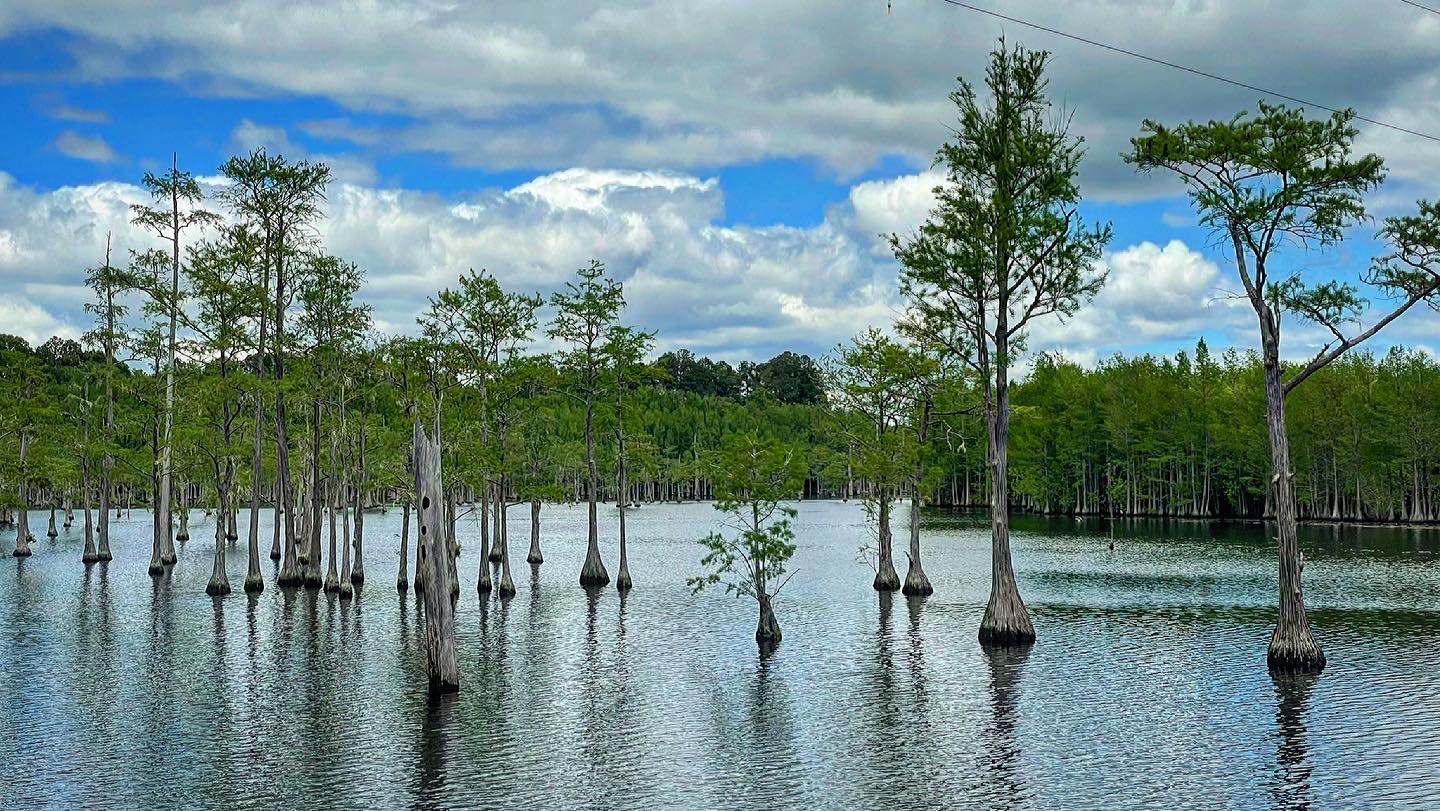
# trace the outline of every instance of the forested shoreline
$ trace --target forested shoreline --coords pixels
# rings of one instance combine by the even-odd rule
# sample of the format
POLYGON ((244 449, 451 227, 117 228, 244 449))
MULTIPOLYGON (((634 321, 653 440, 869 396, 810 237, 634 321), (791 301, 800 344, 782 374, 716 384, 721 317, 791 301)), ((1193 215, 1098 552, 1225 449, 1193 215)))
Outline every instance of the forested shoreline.
MULTIPOLYGON (((1261 369, 1255 352, 1230 349, 1213 354, 1202 340, 1194 350, 1169 356, 1112 357, 1089 369, 1055 356, 1042 355, 1014 389, 1015 412, 1010 465, 1012 510, 1058 515, 1249 519, 1273 517, 1263 439, 1261 369)), ((787 352, 765 363, 733 365, 680 350, 653 358, 650 380, 636 386, 630 401, 637 433, 627 440, 630 502, 707 500, 712 496, 701 457, 732 431, 747 430, 805 445, 808 474, 799 498, 859 498, 870 489, 825 394, 824 370, 811 357, 787 352)), ((1361 351, 1336 362, 1289 401, 1301 520, 1421 523, 1440 521, 1440 361, 1424 352, 1397 347, 1382 355, 1361 351)), ((29 441, 25 462, 32 509, 75 510, 79 505, 79 463, 65 451, 79 424, 59 420, 59 406, 80 401, 103 367, 103 355, 58 336, 32 348, 17 336, 0 336, 9 369, 27 362, 44 373, 31 390, 55 406, 56 424, 29 441)), ((983 427, 978 417, 947 416, 932 443, 922 497, 927 504, 951 507, 988 507, 983 427)), ((162 385, 143 371, 121 366, 123 445, 129 450, 110 502, 129 507, 151 507, 153 487, 135 472, 148 469, 145 440, 155 416, 144 412, 143 393, 162 385)), ((575 502, 585 497, 580 444, 560 442, 552 484, 553 498, 575 502)), ((194 459, 187 458, 181 464, 176 502, 213 510, 215 499, 194 459)), ((581 415, 553 396, 537 402, 559 434, 578 433, 581 415)), ((399 502, 393 481, 365 494, 370 506, 399 502)), ((273 459, 268 458, 260 502, 274 506, 273 459)), ((181 370, 181 385, 204 377, 204 365, 186 364, 181 370)), ((601 479, 600 499, 616 501, 613 474, 601 479)), ((11 482, 19 475, 16 446, 3 469, 11 482)), ((614 473, 614 449, 601 447, 601 468, 614 473)), ((13 483, 2 521, 13 524, 13 483)), ((473 500, 474 488, 467 487, 461 501, 473 500)))

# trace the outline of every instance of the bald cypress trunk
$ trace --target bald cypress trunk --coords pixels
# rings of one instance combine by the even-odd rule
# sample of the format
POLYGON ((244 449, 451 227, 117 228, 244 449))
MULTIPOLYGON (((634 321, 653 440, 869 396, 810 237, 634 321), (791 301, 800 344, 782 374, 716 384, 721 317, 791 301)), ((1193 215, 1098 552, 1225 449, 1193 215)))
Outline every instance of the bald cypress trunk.
POLYGON ((887 486, 882 485, 877 489, 878 525, 877 538, 878 542, 877 569, 872 585, 878 591, 892 592, 899 589, 901 585, 893 563, 893 541, 890 523, 891 507, 891 494, 887 486))
MULTIPOLYGON (((345 498, 347 487, 343 482, 339 487, 340 497, 336 503, 342 517, 342 542, 340 576, 338 586, 339 595, 341 599, 348 599, 353 596, 352 565, 349 504, 345 498)), ((332 550, 331 563, 334 567, 334 554, 332 550)))
MULTIPOLYGON (((357 586, 363 583, 365 578, 363 562, 363 529, 365 502, 364 488, 357 485, 355 489, 354 509, 355 513, 354 523, 353 562, 350 568, 349 581, 357 586)), ((357 440, 357 469, 359 473, 358 480, 363 482, 366 478, 364 474, 365 466, 364 432, 362 427, 357 440)), ((403 550, 400 558, 404 559, 403 550)))
POLYGON ((491 502, 491 484, 487 479, 482 481, 479 491, 479 508, 481 554, 477 584, 477 591, 482 594, 489 593, 493 588, 493 582, 488 563, 490 555, 490 517, 489 513, 491 502))
POLYGON ((58 533, 56 521, 56 509, 53 502, 49 507, 47 533, 47 537, 52 539, 57 537, 58 533))
POLYGON ((417 420, 413 431, 416 486, 419 521, 419 545, 428 549, 426 578, 428 582, 424 599, 426 627, 424 646, 428 680, 432 692, 452 692, 459 689, 459 676, 455 645, 453 606, 450 584, 449 549, 452 540, 447 537, 448 519, 443 513, 443 484, 439 445, 423 434, 417 420))
POLYGON ((321 405, 318 397, 312 400, 311 418, 310 467, 311 472, 308 508, 309 521, 308 550, 303 577, 304 587, 320 589, 325 585, 322 574, 323 556, 321 541, 325 499, 322 489, 320 461, 320 440, 321 405))
POLYGON ((1313 673, 1323 669, 1326 662, 1324 654, 1312 635, 1305 610, 1301 585, 1302 562, 1298 546, 1293 477, 1290 462, 1284 403, 1284 390, 1278 353, 1278 330, 1267 312, 1261 316, 1266 396, 1266 412, 1272 462, 1271 488, 1274 492, 1275 517, 1278 533, 1278 557, 1279 617, 1269 645, 1266 662, 1273 671, 1313 673))
POLYGON ((541 503, 538 499, 530 501, 531 531, 530 535, 531 539, 529 551, 527 555, 527 563, 535 565, 543 563, 543 557, 540 544, 540 521, 541 503))
POLYGON ((587 555, 579 578, 581 586, 604 586, 611 581, 600 554, 598 543, 598 526, 597 503, 599 481, 596 467, 593 419, 593 404, 587 399, 585 406, 585 429, 587 480, 587 555))
MULTIPOLYGON (((920 533, 920 519, 923 502, 922 487, 924 472, 924 461, 923 454, 917 454, 915 471, 912 476, 912 494, 909 521, 909 560, 907 573, 902 591, 906 596, 926 596, 932 594, 934 590, 921 564, 920 533)), ((922 416, 917 438, 919 445, 923 450, 928 433, 928 426, 933 407, 933 401, 927 397, 922 410, 922 416)))
POLYGON ((231 590, 226 571, 225 553, 226 545, 225 516, 230 508, 230 483, 233 478, 233 461, 227 457, 223 471, 217 466, 217 517, 215 531, 215 551, 211 577, 207 585, 206 592, 213 597, 229 594, 231 590))
MULTIPOLYGON (((1009 409, 1008 382, 1006 368, 1002 363, 997 369, 993 400, 987 409, 992 537, 992 582, 991 593, 979 633, 981 643, 1008 645, 1032 643, 1036 637, 1026 606, 1020 596, 1014 573, 1008 533, 1008 425, 1009 409)), ((1008 348, 1001 347, 996 352, 1003 357, 1008 348)), ((1003 320, 998 329, 1003 335, 1005 327, 1003 320)))
POLYGON ((32 552, 30 545, 32 539, 28 521, 28 512, 27 491, 25 479, 25 465, 28 448, 29 438, 26 432, 22 430, 19 439, 19 465, 21 473, 17 489, 19 504, 17 509, 16 536, 16 546, 11 555, 18 558, 31 556, 32 552))
POLYGON ((398 592, 404 593, 409 590, 408 561, 408 550, 410 523, 410 504, 407 500, 402 506, 402 525, 399 570, 396 583, 398 592))
POLYGON ((83 514, 83 522, 84 544, 82 558, 82 562, 88 564, 98 560, 91 516, 91 486, 89 442, 89 422, 87 418, 84 433, 84 445, 86 450, 82 457, 82 477, 81 494, 83 514))

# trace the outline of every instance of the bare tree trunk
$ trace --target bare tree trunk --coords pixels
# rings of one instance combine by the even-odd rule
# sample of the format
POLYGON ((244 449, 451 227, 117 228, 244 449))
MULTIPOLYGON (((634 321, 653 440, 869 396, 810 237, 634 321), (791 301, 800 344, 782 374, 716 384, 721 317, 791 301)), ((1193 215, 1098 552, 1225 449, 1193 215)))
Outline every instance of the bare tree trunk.
POLYGON ((89 447, 89 422, 87 417, 84 435, 84 441, 85 451, 82 455, 82 498, 84 542, 84 548, 81 561, 88 564, 98 561, 98 554, 96 549, 91 514, 91 482, 90 469, 91 465, 89 447))
POLYGON ((488 563, 491 551, 490 538, 491 534, 490 529, 491 484, 487 478, 483 479, 479 491, 479 508, 481 553, 477 586, 477 591, 482 594, 489 593, 493 588, 493 582, 488 563))
POLYGON ((27 491, 25 477, 25 463, 28 450, 29 437, 27 433, 22 430, 19 437, 19 458, 20 476, 17 488, 19 504, 17 510, 16 546, 12 553, 14 557, 20 558, 32 555, 30 544, 32 537, 29 529, 27 491))
POLYGON ((616 503, 619 513, 618 531, 619 535, 619 567, 616 583, 618 591, 629 591, 633 586, 628 566, 626 534, 626 516, 629 499, 628 483, 626 477, 624 441, 623 430, 617 427, 618 458, 617 463, 618 474, 616 503))
POLYGON ((527 563, 534 565, 544 563, 540 545, 540 522, 541 502, 533 499, 530 503, 531 527, 531 540, 529 552, 527 556, 527 563))
POLYGON ((891 496, 887 486, 882 486, 877 490, 878 516, 878 525, 877 538, 878 542, 877 569, 872 588, 878 591, 892 592, 900 588, 901 584, 893 564, 893 540, 890 526, 891 496))
MULTIPOLYGON (((336 501, 337 509, 341 512, 342 522, 342 557, 338 590, 340 599, 350 599, 353 595, 351 541, 350 528, 350 514, 346 496, 347 487, 342 482, 339 486, 339 496, 336 501)), ((335 565, 335 557, 332 549, 331 560, 331 567, 335 565)))
POLYGON ((758 645, 763 649, 772 648, 781 641, 782 635, 781 629, 772 606, 771 597, 760 589, 757 593, 758 611, 758 619, 755 637, 758 645))
POLYGON ((336 478, 336 458, 337 454, 335 433, 332 428, 330 435, 329 475, 326 484, 326 502, 329 526, 329 547, 328 570, 323 584, 324 592, 336 592, 339 588, 339 577, 336 569, 337 563, 337 506, 339 502, 338 485, 336 478))
POLYGON ((225 525, 225 517, 230 509, 230 483, 233 478, 233 461, 227 457, 223 472, 217 466, 217 516, 215 532, 215 552, 211 578, 207 584, 206 593, 212 596, 219 596, 229 594, 231 590, 226 572, 225 555, 226 538, 225 525))
POLYGON ((1279 617, 1269 645, 1267 661, 1272 671, 1314 673, 1324 669, 1325 655, 1312 636, 1305 610, 1301 585, 1302 561, 1298 545, 1294 487, 1290 461, 1284 404, 1284 391, 1278 354, 1278 333, 1267 312, 1261 316, 1265 372, 1266 412, 1272 459, 1272 486, 1275 502, 1275 516, 1278 532, 1279 575, 1279 617))
MULTIPOLYGON (((175 540, 182 542, 188 541, 190 537, 188 529, 189 513, 187 496, 188 484, 182 483, 179 488, 179 497, 174 512, 179 512, 179 520, 176 533, 175 540)), ((223 512, 221 515, 223 520, 223 512)))
MULTIPOLYGON (((505 492, 505 480, 502 476, 499 507, 500 511, 500 517, 498 522, 499 550, 501 566, 501 577, 497 589, 498 595, 503 598, 513 597, 516 593, 516 588, 513 582, 508 551, 508 515, 509 499, 505 492)), ((482 562, 482 567, 488 564, 482 562)))
MULTIPOLYGON (((906 596, 926 596, 933 594, 934 590, 921 564, 920 531, 921 510, 923 505, 922 488, 924 472, 924 461, 923 454, 917 454, 916 467, 912 479, 912 494, 909 521, 909 535, 908 568, 902 591, 906 596)), ((928 433, 928 428, 934 402, 928 397, 924 403, 918 435, 918 444, 923 449, 928 433)))
POLYGON ((407 592, 409 587, 408 566, 408 551, 410 520, 410 504, 408 500, 403 504, 402 513, 402 526, 399 571, 397 578, 397 590, 402 593, 407 592))
MULTIPOLYGON (((1013 569, 1008 530, 1008 425, 1009 409, 1006 371, 1002 365, 997 371, 993 408, 989 409, 988 422, 991 492, 992 554, 992 590, 979 633, 980 642, 990 644, 1011 645, 1032 643, 1036 637, 1028 612, 1019 593, 1013 569)), ((1005 353, 1002 347, 997 353, 1003 362, 1005 353)))
POLYGON ((311 478, 308 511, 310 518, 308 538, 308 557, 305 563, 304 576, 304 587, 309 588, 323 588, 325 580, 322 576, 323 552, 321 545, 323 510, 325 506, 325 498, 322 491, 320 460, 320 440, 321 403, 317 397, 312 399, 310 459, 311 478))
POLYGON ((426 634, 424 644, 429 685, 432 692, 453 692, 459 689, 459 676, 455 645, 453 606, 450 584, 449 549, 452 541, 446 537, 447 517, 443 515, 443 485, 439 445, 423 434, 417 420, 414 425, 414 451, 417 501, 419 505, 419 545, 428 547, 428 586, 425 591, 426 634))
MULTIPOLYGON (((56 521, 56 509, 52 501, 49 507, 47 533, 47 537, 52 539, 58 537, 58 533, 56 521)), ((53 494, 50 496, 53 498, 53 494)))
MULTIPOLYGON (((363 584, 365 577, 363 562, 363 527, 365 503, 365 492, 363 487, 357 484, 355 495, 355 507, 353 551, 354 556, 348 579, 355 586, 363 584)), ((365 469, 364 432, 362 427, 357 440, 357 468, 360 474, 357 481, 362 482, 366 481, 365 469)), ((402 551, 401 559, 405 559, 402 551)))
POLYGON ((585 406, 585 433, 588 482, 587 502, 588 510, 587 541, 587 553, 580 577, 580 585, 585 586, 603 586, 609 583, 610 579, 600 555, 598 544, 598 519, 597 512, 598 476, 595 458, 595 451, 592 403, 587 399, 585 406))

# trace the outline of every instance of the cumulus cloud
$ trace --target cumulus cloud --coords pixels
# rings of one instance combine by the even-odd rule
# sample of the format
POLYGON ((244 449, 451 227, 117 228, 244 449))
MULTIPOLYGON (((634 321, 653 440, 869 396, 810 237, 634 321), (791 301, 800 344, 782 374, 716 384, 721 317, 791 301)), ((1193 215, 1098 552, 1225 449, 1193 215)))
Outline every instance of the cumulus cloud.
MULTIPOLYGON (((1164 121, 1228 116, 1255 103, 1256 93, 1140 62, 929 0, 897 0, 888 15, 877 1, 840 12, 826 0, 708 2, 704 0, 619 0, 559 15, 544 3, 459 4, 412 0, 366 5, 362 14, 341 3, 252 0, 227 7, 224 26, 190 0, 161 0, 143 17, 119 7, 12 0, 0 14, 0 35, 62 28, 84 42, 73 50, 75 78, 156 77, 215 92, 323 97, 356 114, 390 113, 383 123, 341 116, 309 126, 377 150, 438 152, 460 166, 554 170, 578 165, 686 169, 779 157, 817 158, 843 177, 897 154, 923 166, 945 134, 954 113, 945 97, 959 74, 976 80, 998 35, 1055 51, 1051 96, 1089 143, 1083 184, 1089 198, 1125 199, 1174 193, 1173 179, 1139 176, 1117 158, 1146 116, 1164 121)), ((1440 41, 1434 16, 1406 7, 1378 15, 1364 3, 1335 3, 1322 14, 1295 14, 1291 3, 1238 1, 1137 3, 1130 0, 1083 0, 1074 3, 1016 0, 1005 4, 1005 13, 1337 107, 1347 106, 1424 131, 1440 132, 1440 114, 1428 89, 1440 75, 1440 41)), ((1415 154, 1416 143, 1362 124, 1395 158, 1395 174, 1433 187, 1434 172, 1415 154)))
MULTIPOLYGON (((718 180, 679 173, 570 168, 514 186, 453 198, 413 190, 340 183, 332 188, 320 233, 327 250, 358 263, 368 276, 360 296, 373 307, 378 325, 389 332, 412 332, 430 294, 454 282, 466 268, 487 268, 508 288, 550 294, 593 258, 602 260, 625 286, 626 322, 659 332, 660 349, 684 348, 730 360, 763 359, 787 349, 819 355, 868 325, 889 325, 900 306, 896 293, 897 268, 879 233, 911 231, 924 219, 934 178, 923 174, 860 184, 815 227, 724 226, 724 193, 718 180)), ((1202 335, 1219 345, 1254 345, 1254 318, 1246 303, 1228 296, 1232 271, 1179 240, 1162 245, 1146 242, 1116 249, 1101 258, 1110 278, 1098 298, 1064 323, 1052 317, 1035 322, 1029 341, 1031 351, 1058 351, 1089 364, 1116 351, 1135 352, 1169 344, 1189 344, 1202 335)), ((115 262, 126 262, 127 250, 155 247, 154 238, 130 227, 128 206, 145 198, 141 188, 114 182, 37 192, 0 173, 0 285, 8 294, 4 328, 32 339, 83 331, 84 269, 102 261, 106 231, 113 231, 115 262)), ((1436 317, 1428 311, 1401 319, 1385 338, 1437 344, 1436 317)), ((1324 336, 1298 327, 1287 332, 1297 357, 1314 350, 1324 336)))
POLYGON ((97 163, 111 163, 118 160, 118 155, 102 137, 85 135, 66 129, 60 133, 52 143, 52 147, 67 157, 97 163))

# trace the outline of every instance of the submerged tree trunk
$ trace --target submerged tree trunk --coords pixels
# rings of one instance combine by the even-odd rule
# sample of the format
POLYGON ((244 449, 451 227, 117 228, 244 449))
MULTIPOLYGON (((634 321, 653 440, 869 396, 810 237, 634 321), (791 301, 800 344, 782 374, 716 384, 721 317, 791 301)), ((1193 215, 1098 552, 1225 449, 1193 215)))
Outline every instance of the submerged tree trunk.
POLYGON ((593 405, 587 400, 585 407, 585 434, 587 471, 588 475, 587 490, 588 523, 587 528, 587 555, 579 578, 581 586, 603 586, 609 583, 610 579, 600 554, 598 543, 598 518, 597 514, 598 476, 596 463, 593 421, 593 405))
MULTIPOLYGON (((353 561, 349 567, 349 582, 357 586, 363 584, 365 577, 363 562, 363 527, 365 503, 364 489, 358 482, 355 489, 354 516, 353 561)), ((359 481, 363 482, 365 478, 364 472, 365 468, 364 433, 362 427, 357 442, 357 467, 360 473, 359 481)), ((403 550, 400 559, 405 559, 403 550)))
POLYGON ((225 557, 226 540, 225 517, 230 509, 230 483, 233 478, 233 461, 227 458, 223 473, 217 468, 217 516, 215 532, 215 550, 212 574, 206 589, 207 595, 218 596, 229 594, 231 590, 226 572, 225 557))
POLYGON ((82 490, 81 497, 83 513, 83 522, 84 544, 82 556, 82 562, 88 564, 98 561, 98 554, 96 549, 91 514, 91 488, 89 442, 89 425, 87 420, 84 438, 85 452, 82 456, 82 490))
POLYGON ((878 529, 877 533, 878 549, 877 571, 872 586, 878 591, 892 592, 902 587, 893 564, 893 542, 890 524, 891 502, 891 494, 883 484, 877 491, 878 519, 878 529))
POLYGON ((56 509, 52 502, 49 509, 47 532, 47 537, 52 539, 58 537, 58 531, 56 521, 56 509))
POLYGON ((402 525, 399 570, 396 583, 398 592, 404 593, 409 590, 408 562, 408 552, 410 521, 410 504, 408 500, 403 504, 402 513, 402 525))
MULTIPOLYGON (((499 503, 500 515, 498 522, 498 535, 499 539, 498 548, 501 565, 501 575, 497 590, 498 595, 503 598, 513 597, 516 593, 516 588, 513 582, 508 551, 508 513, 509 501, 504 492, 504 481, 502 477, 501 499, 499 503)), ((482 567, 488 564, 482 562, 482 567)))
MULTIPOLYGON (((912 488, 911 507, 909 519, 909 542, 907 574, 901 592, 908 596, 926 596, 933 594, 934 590, 921 564, 920 536, 920 520, 923 503, 922 488, 924 473, 924 455, 917 455, 915 470, 912 479, 912 488)), ((920 447, 924 448, 933 405, 932 399, 927 398, 924 404, 917 439, 920 447)))
MULTIPOLYGON (((351 528, 349 506, 345 497, 347 488, 342 483, 339 487, 339 497, 336 502, 337 508, 341 513, 342 523, 342 556, 338 586, 339 598, 348 599, 352 597, 354 588, 352 579, 351 528)), ((331 561, 331 567, 335 562, 334 553, 332 550, 331 561)))
POLYGON ((489 512, 491 501, 491 484, 486 478, 481 485, 479 495, 480 500, 478 506, 479 512, 481 553, 477 586, 477 591, 482 594, 489 593, 493 588, 493 582, 488 563, 490 558, 491 544, 490 517, 489 512))
POLYGON ((338 488, 336 477, 336 462, 337 450, 335 433, 332 429, 330 436, 329 474, 326 486, 326 504, 329 522, 329 547, 328 570, 322 586, 325 592, 336 592, 339 588, 339 577, 336 569, 337 563, 337 505, 339 501, 338 488))
POLYGON ((28 507, 25 476, 25 463, 28 450, 28 436, 22 429, 19 440, 19 449, 20 477, 17 488, 19 504, 17 509, 16 538, 16 546, 12 553, 14 557, 20 558, 32 555, 30 544, 32 539, 28 521, 28 507))
POLYGON ((1036 637, 1028 612, 1019 593, 1014 573, 1008 534, 1008 383, 1003 365, 997 372, 993 406, 988 411, 988 450, 990 459, 992 543, 992 589, 978 636, 982 643, 1009 645, 1032 643, 1036 637))
POLYGON ((781 641, 782 635, 781 629, 773 609, 771 597, 762 590, 757 592, 758 612, 758 620, 755 638, 762 650, 772 648, 781 641))
POLYGON ((617 463, 618 469, 617 494, 616 502, 619 514, 618 530, 619 536, 619 567, 616 581, 618 591, 629 591, 633 586, 628 567, 628 561, 626 535, 626 516, 629 500, 629 494, 624 455, 624 433, 617 427, 618 457, 617 463))
POLYGON ((1294 475, 1291 470, 1284 404, 1284 390, 1278 353, 1278 330, 1267 314, 1261 315, 1265 373, 1266 411, 1272 461, 1272 486, 1275 503, 1275 519, 1278 531, 1279 585, 1279 618, 1268 647, 1267 662, 1272 671, 1314 673, 1323 669, 1326 662, 1324 654, 1312 635, 1305 610, 1301 585, 1302 564, 1298 544, 1295 508, 1294 475))
POLYGON ((443 485, 439 445, 424 434, 416 420, 413 431, 416 491, 419 519, 419 545, 428 548, 425 599, 426 631, 424 645, 429 686, 432 692, 453 692, 459 689, 459 676, 455 645, 453 606, 450 584, 449 548, 451 541, 446 535, 448 520, 443 514, 443 485))
POLYGON ((527 563, 535 565, 543 563, 543 557, 540 545, 540 522, 541 502, 533 499, 530 503, 531 527, 531 538, 530 547, 527 557, 527 563))

